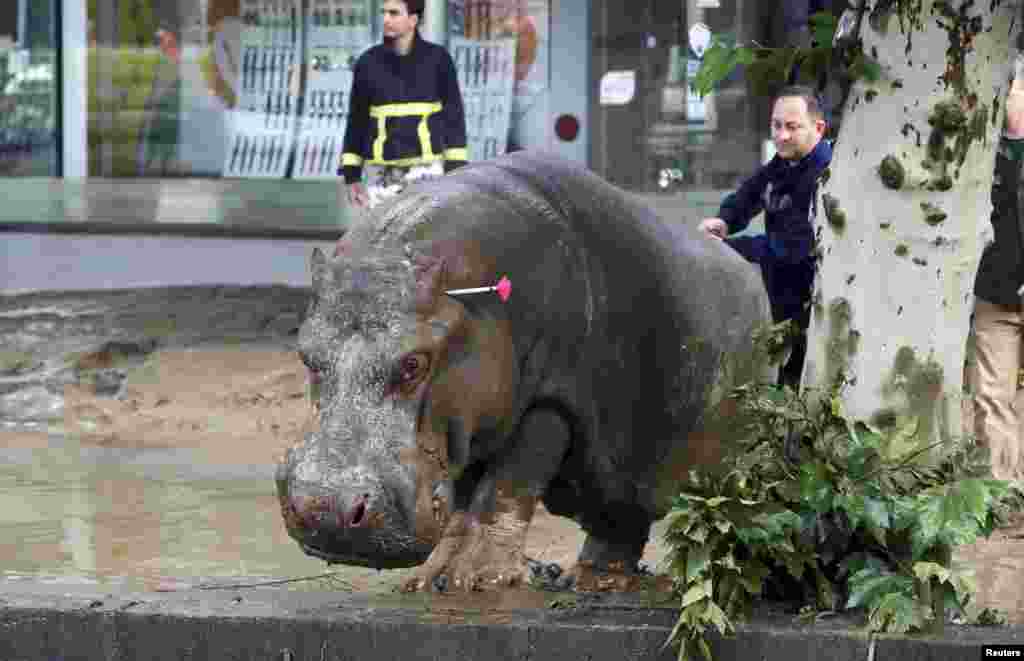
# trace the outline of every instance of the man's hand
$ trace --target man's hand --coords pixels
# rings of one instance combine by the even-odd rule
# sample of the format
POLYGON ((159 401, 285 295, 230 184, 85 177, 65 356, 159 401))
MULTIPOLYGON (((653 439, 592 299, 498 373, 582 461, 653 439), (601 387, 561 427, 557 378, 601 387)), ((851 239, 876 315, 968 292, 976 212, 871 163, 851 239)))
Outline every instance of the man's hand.
POLYGON ((350 204, 355 207, 360 208, 366 208, 369 204, 369 196, 366 187, 361 183, 358 182, 347 185, 347 197, 350 204))
POLYGON ((728 233, 728 227, 723 219, 716 217, 708 218, 701 221, 699 228, 702 232, 715 239, 721 240, 727 237, 728 233))

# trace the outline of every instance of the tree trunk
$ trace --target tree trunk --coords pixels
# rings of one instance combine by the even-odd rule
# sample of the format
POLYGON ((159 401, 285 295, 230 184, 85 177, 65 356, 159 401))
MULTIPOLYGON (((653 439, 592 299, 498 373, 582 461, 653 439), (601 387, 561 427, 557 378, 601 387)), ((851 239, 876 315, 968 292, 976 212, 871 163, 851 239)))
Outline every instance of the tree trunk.
POLYGON ((842 399, 847 414, 887 430, 916 428, 921 444, 961 436, 965 347, 972 305, 973 282, 984 239, 991 235, 989 216, 995 150, 1002 127, 1011 52, 1019 27, 1020 1, 899 0, 888 17, 865 16, 860 29, 864 52, 873 55, 882 66, 881 78, 873 83, 859 79, 849 93, 829 175, 819 192, 818 219, 821 258, 813 302, 808 352, 802 380, 807 388, 827 388, 840 374, 849 380, 842 399))

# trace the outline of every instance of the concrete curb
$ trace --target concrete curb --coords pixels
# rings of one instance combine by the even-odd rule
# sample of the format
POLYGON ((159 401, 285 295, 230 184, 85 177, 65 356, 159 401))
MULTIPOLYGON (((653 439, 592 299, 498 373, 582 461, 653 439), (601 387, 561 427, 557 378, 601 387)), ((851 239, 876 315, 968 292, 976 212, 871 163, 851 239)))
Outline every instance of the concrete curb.
MULTIPOLYGON (((581 600, 579 607, 566 609, 460 608, 451 597, 376 597, 324 591, 291 591, 273 588, 258 588, 162 593, 113 593, 97 588, 14 581, 0 585, 0 660, 15 661, 210 660, 322 661, 435 659, 482 660, 665 660, 677 658, 674 650, 661 648, 675 623, 675 610, 597 600, 581 600)), ((765 617, 743 624, 734 638, 713 641, 715 661, 734 659, 750 660, 953 661, 981 659, 982 644, 1024 644, 1024 627, 985 628, 953 626, 940 638, 886 636, 873 639, 844 618, 802 626, 789 617, 765 617)))

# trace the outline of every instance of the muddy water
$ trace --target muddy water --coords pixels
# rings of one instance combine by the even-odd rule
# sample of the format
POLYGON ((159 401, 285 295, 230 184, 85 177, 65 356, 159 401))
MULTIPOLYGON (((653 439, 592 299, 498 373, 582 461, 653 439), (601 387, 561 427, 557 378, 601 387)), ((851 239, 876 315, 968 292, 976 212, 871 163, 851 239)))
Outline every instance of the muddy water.
MULTIPOLYGON (((304 555, 284 531, 274 493, 272 465, 210 464, 194 449, 166 448, 129 449, 96 447, 58 436, 25 436, 0 450, 0 564, 6 577, 32 576, 50 579, 122 585, 132 589, 157 589, 205 583, 231 583, 241 579, 294 577, 320 574, 335 569, 304 555)), ((364 588, 388 582, 374 570, 348 570, 346 578, 364 588)))
MULTIPOLYGON (((408 570, 378 572, 363 568, 331 567, 302 553, 283 529, 273 488, 271 464, 212 462, 195 448, 117 448, 86 444, 61 436, 5 434, 0 448, 0 568, 6 581, 29 577, 50 581, 95 583, 134 590, 180 589, 312 576, 332 572, 334 577, 284 584, 289 589, 339 589, 387 595, 409 575, 408 570)), ((980 604, 1005 609, 1013 622, 1024 624, 1024 542, 999 533, 989 540, 961 550, 957 558, 976 570, 980 604)), ((573 558, 583 537, 573 523, 550 516, 538 518, 527 553, 563 563, 573 558)), ((508 607, 542 606, 549 594, 505 596, 508 607)), ((495 608, 494 596, 476 596, 478 604, 459 601, 459 608, 495 608)), ((644 558, 655 567, 664 555, 664 548, 653 542, 644 558)))

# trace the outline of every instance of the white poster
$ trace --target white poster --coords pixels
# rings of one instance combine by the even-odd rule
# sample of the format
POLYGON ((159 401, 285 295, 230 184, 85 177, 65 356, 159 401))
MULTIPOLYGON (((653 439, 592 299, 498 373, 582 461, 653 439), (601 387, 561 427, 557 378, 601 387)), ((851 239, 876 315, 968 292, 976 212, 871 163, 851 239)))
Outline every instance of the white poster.
POLYGON ((636 78, 635 71, 629 70, 608 71, 603 75, 600 82, 599 101, 600 105, 625 105, 632 101, 636 88, 636 78))

